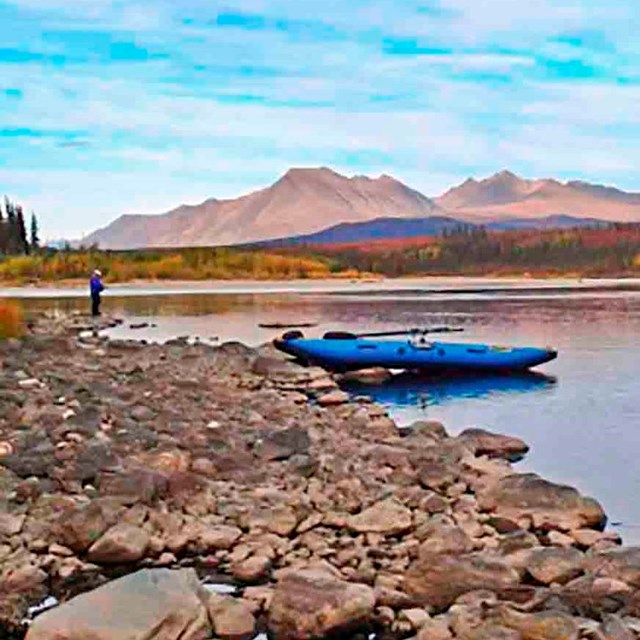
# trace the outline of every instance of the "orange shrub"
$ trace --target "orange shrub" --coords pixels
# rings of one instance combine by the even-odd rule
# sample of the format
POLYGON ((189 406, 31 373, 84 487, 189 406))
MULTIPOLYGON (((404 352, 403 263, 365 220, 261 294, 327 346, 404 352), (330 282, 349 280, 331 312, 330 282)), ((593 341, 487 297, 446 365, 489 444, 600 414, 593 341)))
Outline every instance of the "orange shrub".
POLYGON ((23 324, 22 311, 19 305, 12 302, 0 300, 0 339, 14 337, 19 337, 23 332, 23 324))

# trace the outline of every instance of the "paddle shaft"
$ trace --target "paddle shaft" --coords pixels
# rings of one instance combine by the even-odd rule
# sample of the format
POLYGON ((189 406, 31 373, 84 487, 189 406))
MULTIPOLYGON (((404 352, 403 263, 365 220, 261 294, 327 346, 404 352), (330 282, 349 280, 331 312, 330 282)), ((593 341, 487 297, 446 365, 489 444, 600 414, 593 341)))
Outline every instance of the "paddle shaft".
POLYGON ((464 328, 446 327, 434 327, 432 328, 418 329, 418 328, 407 330, 398 331, 376 332, 356 334, 357 338, 389 337, 416 334, 421 335, 435 333, 451 333, 464 331, 464 328))

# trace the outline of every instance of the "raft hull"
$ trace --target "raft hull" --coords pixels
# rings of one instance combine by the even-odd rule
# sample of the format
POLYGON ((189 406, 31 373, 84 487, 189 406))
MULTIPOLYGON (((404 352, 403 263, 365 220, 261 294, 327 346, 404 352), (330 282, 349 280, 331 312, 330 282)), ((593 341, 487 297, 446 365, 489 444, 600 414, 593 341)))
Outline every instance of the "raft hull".
POLYGON ((329 370, 340 372, 377 367, 390 369, 413 370, 436 373, 446 371, 524 371, 557 358, 557 351, 532 347, 505 348, 479 344, 432 342, 418 345, 410 341, 355 339, 277 339, 274 344, 278 349, 306 362, 318 365, 329 370))

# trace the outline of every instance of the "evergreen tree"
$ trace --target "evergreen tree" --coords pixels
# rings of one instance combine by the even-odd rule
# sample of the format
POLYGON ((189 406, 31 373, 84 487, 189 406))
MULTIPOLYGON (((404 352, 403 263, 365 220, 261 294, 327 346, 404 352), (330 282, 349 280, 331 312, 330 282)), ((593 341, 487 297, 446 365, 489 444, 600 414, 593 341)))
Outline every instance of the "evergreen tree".
POLYGON ((35 253, 40 247, 39 228, 36 216, 33 211, 31 216, 30 235, 30 242, 31 248, 35 253))
POLYGON ((19 205, 15 207, 16 217, 16 236, 18 253, 25 254, 29 254, 29 246, 22 207, 19 205))
POLYGON ((9 199, 9 198, 5 196, 5 209, 7 217, 7 220, 10 225, 15 222, 15 209, 13 203, 9 199))
POLYGON ((9 254, 18 253, 19 251, 19 240, 16 216, 16 209, 13 203, 5 196, 5 207, 7 219, 6 242, 5 252, 9 254))
POLYGON ((8 236, 7 232, 8 226, 4 216, 4 207, 0 201, 0 254, 7 252, 7 246, 8 236))

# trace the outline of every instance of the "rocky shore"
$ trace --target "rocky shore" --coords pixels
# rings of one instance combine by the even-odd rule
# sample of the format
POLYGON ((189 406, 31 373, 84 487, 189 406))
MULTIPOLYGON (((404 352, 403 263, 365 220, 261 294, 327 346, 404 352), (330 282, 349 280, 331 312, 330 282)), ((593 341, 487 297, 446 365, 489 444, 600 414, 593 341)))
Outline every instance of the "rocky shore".
POLYGON ((624 548, 616 535, 605 531, 606 516, 597 501, 532 474, 520 474, 511 464, 528 452, 525 442, 474 428, 452 438, 440 423, 422 422, 400 430, 381 408, 365 398, 350 399, 324 371, 288 363, 267 347, 255 350, 234 342, 216 347, 176 340, 162 346, 102 339, 88 330, 82 317, 51 317, 36 321, 25 340, 0 342, 0 636, 44 640, 202 639, 247 640, 265 631, 278 640, 293 640, 374 633, 384 638, 492 640, 623 640, 640 637, 640 548, 624 548), (29 609, 49 595, 63 603, 27 622, 29 609), (233 585, 225 595, 208 583, 233 585))

